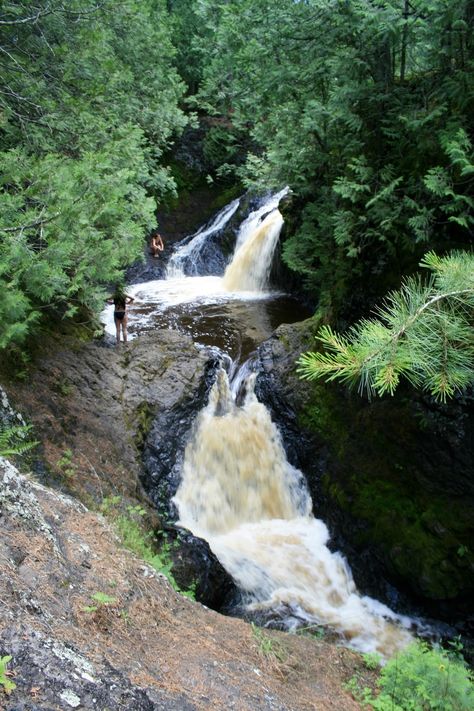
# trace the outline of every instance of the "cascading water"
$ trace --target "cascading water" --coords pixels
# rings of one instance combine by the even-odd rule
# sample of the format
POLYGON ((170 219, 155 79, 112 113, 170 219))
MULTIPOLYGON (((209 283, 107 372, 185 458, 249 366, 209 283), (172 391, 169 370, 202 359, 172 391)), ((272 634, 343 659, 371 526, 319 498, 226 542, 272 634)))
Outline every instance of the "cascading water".
POLYGON ((223 282, 224 288, 230 291, 262 291, 267 285, 273 255, 283 224, 283 218, 278 209, 279 202, 288 192, 288 188, 284 188, 265 202, 255 211, 250 214, 240 227, 232 260, 225 272, 223 282))
MULTIPOLYGON (((312 504, 302 474, 287 462, 279 434, 265 406, 258 402, 253 392, 253 375, 249 375, 250 365, 248 361, 235 375, 232 393, 225 372, 220 373, 211 391, 208 405, 199 414, 193 435, 186 448, 182 481, 175 498, 179 510, 180 524, 208 541, 215 554, 243 591, 250 606, 271 610, 290 609, 289 623, 297 619, 330 626, 356 647, 364 651, 377 650, 386 655, 409 642, 408 620, 397 616, 384 605, 357 593, 348 567, 341 555, 332 553, 327 549, 328 532, 326 526, 311 515, 312 504)), ((272 306, 281 297, 265 290, 273 253, 283 221, 278 209, 279 200, 287 193, 286 189, 264 201, 241 225, 233 258, 224 276, 183 276, 202 258, 208 239, 216 234, 235 212, 236 202, 226 207, 212 223, 178 248, 170 263, 166 279, 133 286, 127 291, 136 297, 129 323, 130 331, 169 327, 190 331, 196 342, 216 346, 230 354, 232 372, 236 371, 236 358, 246 358, 283 320, 290 322, 304 317, 300 306, 284 319, 281 311, 275 324, 270 317, 272 306)), ((114 332, 111 312, 107 329, 114 332)))
POLYGON ((232 262, 227 268, 223 280, 223 286, 230 291, 262 291, 267 284, 272 258, 283 223, 283 218, 279 211, 275 208, 252 234, 250 238, 235 252, 232 262))
POLYGON ((168 263, 166 273, 167 279, 183 277, 185 274, 198 275, 198 260, 199 254, 209 237, 222 230, 236 211, 241 200, 237 199, 222 209, 212 221, 209 226, 200 229, 197 233, 186 240, 171 257, 168 263))
POLYGON ((247 597, 249 606, 254 609, 277 609, 284 606, 293 612, 291 617, 329 626, 341 634, 352 646, 362 651, 376 651, 387 656, 412 640, 406 628, 410 621, 397 615, 380 603, 357 593, 349 568, 341 555, 330 552, 327 547, 328 531, 324 523, 313 517, 311 500, 302 474, 288 463, 278 431, 264 405, 258 402, 253 391, 253 375, 247 387, 247 394, 242 407, 237 407, 232 397, 226 374, 221 370, 210 393, 209 404, 200 412, 194 436, 186 447, 182 481, 174 499, 179 511, 179 524, 208 541, 214 553, 247 597))
MULTIPOLYGON (((168 264, 165 278, 131 286, 126 291, 136 299, 129 316, 129 334, 132 339, 137 332, 158 327, 184 328, 187 332, 191 331, 196 341, 208 345, 215 345, 231 352, 233 358, 245 356, 260 342, 266 338, 281 320, 276 323, 267 315, 275 308, 271 303, 279 300, 283 303, 282 294, 268 291, 267 281, 273 255, 283 222, 278 206, 282 197, 289 191, 285 189, 263 200, 259 208, 250 213, 239 228, 234 254, 224 277, 218 275, 223 273, 223 267, 211 276, 207 265, 203 273, 208 276, 197 276, 205 256, 212 253, 212 247, 222 236, 222 232, 238 208, 239 200, 235 200, 224 208, 210 224, 182 242, 172 256, 168 264), (205 308, 196 317, 196 309, 205 308), (265 301, 266 305, 256 303, 265 301), (219 326, 213 326, 219 320, 219 326)), ((102 317, 107 333, 115 334, 112 307, 103 311, 102 317)), ((294 301, 284 320, 288 322, 306 316, 300 305, 298 315, 294 301)))

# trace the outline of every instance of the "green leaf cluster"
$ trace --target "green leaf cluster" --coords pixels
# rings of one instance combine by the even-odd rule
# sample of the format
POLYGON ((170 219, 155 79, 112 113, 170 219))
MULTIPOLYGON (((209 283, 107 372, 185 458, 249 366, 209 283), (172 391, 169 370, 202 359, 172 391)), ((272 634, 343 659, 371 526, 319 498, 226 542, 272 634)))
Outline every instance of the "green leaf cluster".
POLYGON ((0 684, 2 687, 5 694, 9 695, 16 688, 16 684, 8 677, 7 672, 7 664, 11 661, 12 657, 11 655, 7 655, 0 658, 0 684))
POLYGON ((392 292, 378 309, 376 318, 364 319, 353 325, 346 335, 340 335, 327 326, 321 328, 317 337, 326 350, 322 352, 307 352, 300 357, 298 371, 304 379, 322 378, 359 386, 359 390, 380 395, 394 392, 402 377, 431 393, 437 399, 443 401, 474 382, 474 253, 454 252, 442 258, 430 251, 420 264, 431 271, 432 277, 425 283, 416 277, 407 279, 400 290, 392 292))
POLYGON ((462 659, 441 649, 431 648, 425 643, 418 642, 411 645, 405 650, 391 659, 382 670, 378 685, 381 693, 376 697, 368 693, 364 699, 367 705, 376 711, 418 711, 422 709, 433 711, 467 711, 472 708, 474 697, 474 687, 472 675, 462 659))
POLYGON ((35 447, 39 441, 31 441, 28 438, 33 425, 22 425, 0 424, 0 457, 9 457, 23 454, 35 447))
POLYGON ((465 247, 472 243, 474 184, 473 175, 472 120, 474 105, 474 46, 471 33, 473 4, 466 0, 434 0, 367 2, 363 0, 305 0, 229 0, 225 2, 202 0, 192 3, 194 14, 214 39, 203 51, 208 52, 196 100, 200 107, 248 134, 246 163, 233 168, 247 186, 263 190, 289 184, 295 195, 301 216, 284 246, 283 257, 290 269, 301 275, 308 291, 331 318, 345 312, 363 290, 366 303, 395 285, 402 269, 413 271, 423 249, 465 247))

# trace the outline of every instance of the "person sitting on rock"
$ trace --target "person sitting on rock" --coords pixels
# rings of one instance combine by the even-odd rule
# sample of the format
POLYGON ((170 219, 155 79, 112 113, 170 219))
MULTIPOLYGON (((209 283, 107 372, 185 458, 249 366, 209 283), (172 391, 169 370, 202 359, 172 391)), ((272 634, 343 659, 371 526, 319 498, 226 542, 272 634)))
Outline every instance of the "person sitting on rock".
POLYGON ((116 341, 118 345, 120 342, 120 334, 122 330, 123 341, 127 343, 127 308, 128 304, 133 303, 134 299, 125 293, 122 285, 117 284, 113 295, 106 299, 107 303, 114 304, 114 319, 116 330, 116 341))
POLYGON ((151 237, 150 246, 151 253, 154 258, 156 258, 159 256, 159 252, 163 251, 164 247, 163 241, 161 235, 157 232, 151 237))

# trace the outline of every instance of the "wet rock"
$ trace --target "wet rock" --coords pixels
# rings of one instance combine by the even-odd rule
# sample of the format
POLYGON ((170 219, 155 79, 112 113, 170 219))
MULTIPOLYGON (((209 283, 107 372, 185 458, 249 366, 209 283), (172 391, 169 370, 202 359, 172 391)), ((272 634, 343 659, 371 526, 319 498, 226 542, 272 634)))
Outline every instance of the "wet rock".
POLYGON ((194 589, 197 600, 214 609, 221 609, 235 589, 232 579, 221 565, 205 541, 194 536, 189 532, 167 525, 177 520, 177 510, 173 500, 180 483, 186 443, 193 435, 193 424, 198 414, 207 401, 209 391, 220 363, 219 356, 211 356, 206 365, 205 372, 198 389, 186 396, 171 407, 158 411, 151 424, 143 445, 143 470, 141 478, 145 489, 165 524, 165 531, 171 543, 170 554, 173 561, 173 575, 181 589, 194 589))
POLYGON ((331 532, 331 544, 348 557, 358 588, 400 609, 421 609, 431 616, 440 616, 452 622, 460 622, 472 613, 474 585, 474 553, 470 545, 474 531, 474 511, 472 470, 474 421, 471 397, 468 393, 446 406, 441 406, 407 388, 394 397, 370 402, 337 386, 299 381, 295 371, 295 362, 300 353, 314 347, 313 335, 316 324, 310 322, 280 327, 272 338, 260 347, 256 393, 269 408, 280 429, 289 461, 305 473, 312 495, 315 514, 326 522, 331 532))
MULTIPOLYGON (((51 483, 79 496, 90 505, 99 505, 109 496, 116 496, 133 505, 138 499, 149 512, 151 501, 162 524, 157 523, 152 512, 148 513, 149 525, 155 527, 176 519, 176 511, 171 500, 179 485, 185 445, 192 430, 192 423, 205 402, 219 361, 217 356, 195 346, 190 338, 175 331, 164 330, 146 334, 125 345, 110 347, 108 342, 91 343, 75 350, 58 353, 40 363, 33 383, 26 387, 18 386, 14 391, 16 400, 29 415, 35 426, 35 436, 43 442, 42 457, 32 466, 45 483, 51 483)), ((194 582, 201 600, 211 607, 219 606, 231 581, 213 555, 199 539, 195 539, 195 553, 189 538, 181 552, 179 546, 174 549, 183 585, 194 582), (190 563, 190 571, 184 571, 187 557, 190 563), (198 560, 202 560, 202 571, 198 574, 198 560)), ((16 507, 19 515, 30 517, 32 527, 47 531, 48 523, 39 518, 33 502, 29 504, 20 484, 13 478, 1 495, 2 506, 16 507)))
POLYGON ((191 590, 197 601, 215 610, 223 610, 227 608, 231 600, 238 594, 237 589, 232 579, 212 552, 206 541, 195 536, 187 530, 168 527, 166 531, 168 543, 171 543, 170 554, 173 564, 172 573, 181 590, 191 590))
POLYGON ((43 445, 32 453, 38 461, 31 464, 44 483, 53 484, 75 494, 88 503, 100 503, 107 495, 120 493, 125 499, 145 498, 139 479, 142 469, 141 455, 144 442, 154 417, 162 412, 172 412, 193 401, 204 377, 209 356, 195 346, 189 337, 168 329, 147 334, 131 342, 112 347, 108 339, 57 352, 40 360, 28 384, 9 384, 9 393, 17 408, 26 414, 33 424, 35 436, 43 445))
POLYGON ((144 487, 159 512, 166 520, 175 521, 177 517, 177 511, 172 499, 179 487, 186 443, 192 435, 194 420, 207 401, 207 397, 219 362, 218 358, 208 354, 201 380, 197 385, 196 389, 183 393, 183 397, 169 407, 157 410, 150 424, 143 448, 143 471, 141 477, 144 487))

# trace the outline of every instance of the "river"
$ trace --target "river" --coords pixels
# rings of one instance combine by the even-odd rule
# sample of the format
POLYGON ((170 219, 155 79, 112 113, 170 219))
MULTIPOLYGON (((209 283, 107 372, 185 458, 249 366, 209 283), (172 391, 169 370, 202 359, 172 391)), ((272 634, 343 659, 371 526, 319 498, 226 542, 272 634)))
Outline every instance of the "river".
MULTIPOLYGON (((377 652, 387 657, 410 642, 413 620, 400 616, 378 601, 358 593, 346 560, 340 553, 331 552, 327 546, 329 535, 326 525, 312 515, 312 503, 303 474, 287 462, 280 434, 266 407, 257 400, 253 390, 255 375, 248 360, 255 348, 282 322, 295 322, 307 316, 304 308, 290 297, 267 286, 272 259, 283 222, 278 205, 286 189, 268 198, 243 221, 238 233, 234 253, 223 275, 200 276, 196 271, 200 253, 207 241, 221 231, 237 209, 238 200, 225 207, 208 226, 180 244, 169 261, 165 279, 133 285, 127 291, 136 298, 129 316, 129 330, 132 338, 151 328, 175 328, 191 334, 196 343, 221 350, 224 367, 219 371, 207 404, 198 416, 186 448, 181 483, 174 499, 179 511, 179 524, 205 540, 242 592, 245 603, 252 610, 279 610, 289 629, 302 625, 320 625, 334 631, 349 645, 363 652, 377 652), (246 396, 236 404, 236 393, 244 380, 246 396)), ((114 333, 112 308, 103 313, 107 331, 114 333)))

